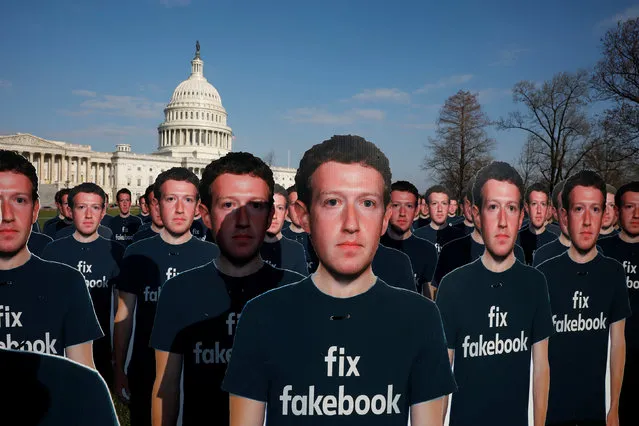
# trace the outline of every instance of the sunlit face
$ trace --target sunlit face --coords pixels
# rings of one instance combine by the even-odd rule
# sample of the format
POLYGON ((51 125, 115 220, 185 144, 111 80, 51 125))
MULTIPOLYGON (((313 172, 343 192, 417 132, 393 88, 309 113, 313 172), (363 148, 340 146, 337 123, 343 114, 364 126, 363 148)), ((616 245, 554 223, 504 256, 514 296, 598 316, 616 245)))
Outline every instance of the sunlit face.
POLYGON ((482 194, 483 204, 481 209, 473 205, 474 212, 486 249, 492 257, 498 259, 508 257, 513 250, 523 218, 523 211, 520 207, 521 194, 517 186, 509 182, 490 179, 482 186, 482 194))
POLYGON ((428 206, 430 214, 431 220, 433 223, 439 226, 443 225, 446 221, 449 209, 449 196, 445 193, 431 193, 428 198, 428 206))
POLYGON ((620 216, 621 226, 624 231, 628 236, 633 237, 639 236, 639 192, 635 192, 627 191, 622 195, 621 200, 620 216))
POLYGON ((284 220, 286 215, 287 209, 287 198, 280 194, 274 194, 273 198, 274 200, 274 211, 272 219, 271 224, 267 231, 267 234, 274 236, 279 234, 284 224, 284 220))
POLYGON ((606 197, 606 201, 604 213, 602 221, 602 226, 601 224, 602 229, 608 229, 616 223, 617 219, 617 209, 615 203, 615 198, 614 194, 607 193, 606 197))
POLYGON ((292 224, 298 227, 300 226, 300 222, 295 208, 294 207, 295 204, 298 198, 298 194, 295 190, 288 195, 288 217, 292 224))
POLYGON ((458 206, 458 204, 457 200, 453 199, 451 199, 449 203, 449 207, 448 214, 451 215, 456 215, 458 206))
POLYGON ((405 191, 398 191, 396 190, 391 192, 391 216, 389 225, 393 231, 399 234, 404 234, 409 230, 412 224, 415 213, 418 209, 416 198, 413 193, 405 191))
POLYGON ((194 219, 195 213, 199 206, 198 194, 198 190, 194 184, 187 181, 168 180, 161 184, 160 191, 162 197, 158 200, 160 216, 165 229, 174 236, 181 236, 189 232, 194 219))
POLYGON ((381 174, 372 167, 366 167, 359 164, 345 164, 334 162, 327 162, 318 167, 311 177, 312 195, 310 211, 300 202, 297 210, 304 229, 311 234, 314 249, 324 268, 334 275, 354 279, 369 269, 378 246, 380 236, 385 232, 392 212, 384 206, 384 182, 381 174))
POLYGON ((68 202, 68 194, 64 194, 61 198, 60 210, 65 219, 71 220, 72 218, 72 212, 68 202))
POLYGON ((534 228, 538 229, 544 226, 547 217, 549 206, 547 193, 540 191, 532 191, 529 196, 525 206, 529 216, 530 222, 534 228))
POLYGON ((129 214, 131 205, 131 197, 130 195, 125 193, 121 193, 117 198, 117 204, 119 208, 121 215, 125 216, 129 214))
POLYGON ((573 246, 579 251, 584 253, 589 251, 595 246, 599 233, 603 216, 604 197, 601 191, 595 187, 575 186, 569 194, 570 206, 564 206, 562 213, 565 218, 569 235, 573 246), (568 207, 567 212, 565 207, 568 207))
POLYGON ((267 230, 270 226, 273 213, 273 209, 269 201, 272 197, 267 184, 263 179, 250 175, 238 175, 226 173, 219 176, 212 182, 210 190, 212 197, 210 211, 206 206, 202 205, 201 209, 203 221, 213 234, 222 254, 230 261, 237 265, 243 265, 251 261, 257 256, 267 230))
POLYGON ((32 225, 37 218, 39 207, 38 201, 33 202, 32 195, 32 184, 28 177, 22 174, 6 171, 0 172, 0 258, 12 257, 25 248, 27 242, 29 237, 32 225))
POLYGON ((79 233, 84 236, 90 236, 96 233, 102 219, 105 213, 105 209, 102 197, 98 194, 81 192, 75 195, 72 211, 74 226, 79 233))
POLYGON ((154 193, 153 190, 149 195, 150 206, 149 207, 149 215, 150 213, 152 223, 158 228, 163 228, 163 222, 160 213, 160 208, 154 193))
POLYGON ((149 208, 144 197, 140 197, 139 202, 141 213, 144 215, 148 215, 149 213, 149 208))

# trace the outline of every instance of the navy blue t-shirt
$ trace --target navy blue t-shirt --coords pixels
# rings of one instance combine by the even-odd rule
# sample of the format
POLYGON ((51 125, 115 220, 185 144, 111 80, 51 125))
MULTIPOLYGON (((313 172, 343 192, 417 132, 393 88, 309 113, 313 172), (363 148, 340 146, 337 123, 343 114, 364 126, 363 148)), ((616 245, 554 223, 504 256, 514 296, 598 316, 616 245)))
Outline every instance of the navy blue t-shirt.
POLYGON ((105 214, 102 219, 101 222, 101 224, 107 227, 109 227, 110 223, 113 218, 114 217, 108 214, 105 214))
POLYGON ((2 322, 0 326, 0 349, 15 349, 64 356, 64 348, 98 339, 104 335, 98 323, 84 278, 80 272, 64 264, 44 260, 32 254, 26 263, 10 270, 0 270, 0 282, 6 283, 0 287, 0 299, 2 306, 2 322))
POLYGON ((135 234, 133 237, 133 242, 135 242, 158 235, 158 233, 153 230, 150 225, 151 224, 143 224, 135 234))
POLYGON ((614 230, 610 233, 605 235, 600 233, 598 236, 598 241, 602 240, 603 239, 613 237, 619 234, 621 232, 617 229, 612 229, 614 230))
POLYGON ((535 234, 531 232, 529 226, 519 231, 517 240, 517 244, 523 248, 527 265, 532 265, 534 253, 537 249, 548 243, 549 243, 558 238, 559 237, 546 229, 540 234, 535 234))
POLYGON ((372 267, 373 273, 390 286, 409 290, 414 292, 416 291, 414 275, 410 259, 407 255, 398 250, 378 244, 378 248, 374 256, 372 263, 372 267))
POLYGON ((150 223, 151 223, 152 219, 150 214, 144 215, 140 212, 140 213, 136 215, 142 222, 143 224, 150 223))
POLYGON ((56 234, 61 230, 66 227, 73 225, 73 221, 66 219, 62 220, 57 216, 46 222, 43 229, 43 233, 54 239, 56 234))
POLYGON ((474 230, 475 229, 473 225, 469 226, 467 226, 463 220, 462 221, 454 225, 453 226, 461 231, 462 235, 467 235, 471 234, 474 230))
POLYGON ((41 232, 40 226, 37 220, 32 224, 32 232, 42 233, 41 232))
POLYGON ((619 262, 624 270, 625 274, 625 282, 630 302, 631 309, 634 314, 627 319, 625 331, 626 343, 629 348, 638 349, 639 347, 639 243, 628 243, 622 240, 618 235, 599 240, 598 244, 602 249, 606 257, 613 258, 619 262))
POLYGON ((546 230, 550 232, 558 237, 561 235, 561 230, 560 225, 554 222, 546 225, 546 230))
POLYGON ((190 230, 192 235, 197 238, 201 240, 205 240, 206 238, 206 233, 208 229, 205 225, 201 217, 199 218, 194 220, 191 226, 190 230))
POLYGON ((47 235, 35 232, 32 231, 27 242, 27 246, 30 252, 38 256, 40 256, 47 244, 53 241, 53 239, 47 235))
POLYGON ((437 295, 437 304, 440 308, 449 350, 454 350, 454 371, 459 390, 451 398, 450 426, 477 425, 480 418, 482 424, 500 426, 527 425, 532 345, 551 336, 553 329, 549 297, 544 275, 516 260, 513 266, 504 272, 496 273, 487 269, 480 258, 449 273, 441 281, 437 295))
POLYGON ((310 276, 298 283, 272 290, 250 301, 243 310, 236 334, 232 356, 222 388, 232 394, 267 403, 266 426, 346 425, 351 426, 406 426, 411 405, 435 399, 456 390, 447 356, 445 340, 438 311, 433 302, 412 292, 392 287, 379 280, 367 291, 351 298, 334 298, 320 291, 310 276))
POLYGON ((126 246, 132 243, 133 239, 133 235, 137 232, 142 223, 138 217, 130 215, 124 218, 119 215, 111 218, 108 226, 113 233, 113 239, 118 242, 126 246))
POLYGON ((410 258, 416 289, 418 293, 430 296, 430 291, 423 292, 424 286, 431 282, 437 262, 437 250, 433 244, 425 240, 412 235, 408 238, 403 240, 396 240, 392 238, 386 233, 380 238, 380 243, 387 247, 393 248, 402 252, 410 258))
POLYGON ((83 426, 87 425, 98 426, 115 426, 119 425, 109 391, 105 383, 95 370, 61 357, 18 351, 0 350, 0 375, 3 379, 3 384, 0 388, 0 399, 2 403, 2 425, 43 426, 83 426))
POLYGON ((136 295, 135 328, 132 335, 132 342, 133 348, 127 374, 141 374, 148 377, 155 377, 155 364, 154 351, 148 346, 156 310, 156 305, 164 282, 178 274, 209 262, 219 255, 219 250, 216 245, 193 238, 180 245, 172 245, 165 242, 159 234, 155 236, 133 243, 126 249, 122 264, 120 277, 116 283, 116 289, 136 295))
MULTIPOLYGON (((54 240, 56 240, 67 237, 71 236, 76 230, 75 224, 62 229, 55 234, 54 240)), ((108 239, 112 239, 113 233, 110 228, 107 227, 100 224, 97 230, 99 235, 104 238, 108 239)))
POLYGON ((630 309, 623 268, 618 262, 599 254, 589 262, 582 264, 573 261, 567 252, 538 265, 538 270, 544 274, 548 284, 555 331, 549 342, 550 386, 547 420, 549 424, 577 421, 606 421, 605 392, 606 367, 610 324, 630 316, 630 309))
POLYGON ((419 217, 413 221, 412 226, 413 230, 415 230, 430 224, 431 220, 430 218, 424 218, 420 216, 421 217, 419 217))
POLYGON ((184 385, 183 425, 200 425, 206 418, 213 424, 228 425, 228 395, 220 388, 231 354, 236 326, 245 305, 250 299, 279 286, 300 281, 305 277, 294 272, 275 268, 265 263, 256 273, 243 277, 233 277, 223 274, 212 262, 181 274, 165 283, 157 307, 156 317, 150 342, 153 348, 182 355, 184 385))
POLYGON ((455 226, 464 221, 464 216, 448 216, 446 220, 446 221, 449 225, 450 226, 455 226))
POLYGON ((437 249, 438 253, 440 253, 443 246, 447 243, 455 239, 460 238, 464 235, 462 230, 452 226, 445 226, 437 230, 434 229, 430 226, 425 226, 418 229, 414 232, 415 236, 426 240, 434 244, 437 249))
POLYGON ((270 242, 264 241, 260 249, 260 253, 263 260, 272 266, 293 271, 306 276, 309 274, 306 261, 304 247, 296 241, 290 240, 283 236, 281 239, 275 242, 270 242))
MULTIPOLYGON (((457 268, 472 262, 480 257, 485 252, 485 245, 476 242, 470 234, 454 240, 448 243, 443 247, 438 259, 432 282, 432 285, 437 288, 445 275, 457 268)), ((516 259, 523 263, 525 259, 523 249, 515 243, 513 251, 516 259)))
POLYGON ((293 232, 290 228, 286 228, 281 231, 284 237, 297 242, 303 246, 305 252, 305 256, 307 264, 307 269, 309 273, 313 273, 319 265, 319 261, 313 247, 308 234, 305 232, 293 232))

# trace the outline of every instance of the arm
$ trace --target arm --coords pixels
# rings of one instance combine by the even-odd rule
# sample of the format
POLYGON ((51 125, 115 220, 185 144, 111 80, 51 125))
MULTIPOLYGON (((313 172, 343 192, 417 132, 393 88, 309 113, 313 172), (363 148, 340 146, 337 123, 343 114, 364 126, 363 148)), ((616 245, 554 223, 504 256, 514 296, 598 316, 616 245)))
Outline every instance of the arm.
MULTIPOLYGON (((448 409, 449 395, 447 395, 443 397, 441 407, 442 407, 442 411, 440 412, 442 419, 442 425, 445 421, 448 409)), ((448 352, 449 360, 452 368, 454 361, 454 355, 455 351, 451 349, 448 349, 448 352)))
POLYGON ((92 341, 74 345, 65 348, 66 356, 68 358, 95 370, 94 359, 93 361, 92 341))
POLYGON ((171 425, 172 426, 176 425, 179 411, 180 387, 180 383, 182 364, 182 356, 174 353, 159 350, 155 350, 156 368, 156 377, 153 388, 152 399, 152 422, 153 426, 171 425))
POLYGON ((444 405, 444 400, 448 398, 447 396, 433 400, 413 405, 410 408, 410 424, 414 426, 439 426, 443 425, 442 410, 444 405))
POLYGON ((230 394, 230 400, 229 398, 230 410, 230 426, 263 426, 265 415, 265 404, 266 403, 230 394))
POLYGON ((536 343, 532 347, 533 373, 533 402, 534 426, 545 426, 546 418, 548 403, 548 399, 550 379, 550 371, 548 359, 548 340, 547 338, 536 343))
MULTIPOLYGON (((436 300, 435 298, 437 289, 429 281, 428 286, 428 288, 430 292, 431 300, 436 300)), ((425 289, 424 287, 424 291, 426 291, 425 289)))
POLYGON ((120 396, 123 389, 130 395, 128 381, 124 372, 124 366, 132 329, 133 318, 132 314, 136 303, 136 295, 120 290, 118 292, 118 307, 116 316, 114 322, 115 379, 114 387, 116 394, 120 396))
POLYGON ((625 319, 610 324, 610 343, 611 347, 610 352, 610 408, 607 419, 607 426, 619 426, 618 410, 620 394, 624 373, 626 350, 626 345, 624 332, 625 328, 625 319))

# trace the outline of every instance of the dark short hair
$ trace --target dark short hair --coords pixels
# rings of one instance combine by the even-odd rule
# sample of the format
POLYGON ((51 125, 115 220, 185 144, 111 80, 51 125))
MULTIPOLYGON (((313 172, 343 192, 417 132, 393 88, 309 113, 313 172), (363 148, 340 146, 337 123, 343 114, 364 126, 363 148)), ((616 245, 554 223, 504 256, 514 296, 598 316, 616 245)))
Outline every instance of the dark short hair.
POLYGON ((415 196, 416 204, 419 200, 419 193, 416 187, 411 182, 400 180, 392 183, 391 188, 391 192, 396 191, 409 192, 415 196))
POLYGON ((617 191, 615 195, 615 204, 620 210, 622 206, 622 199, 623 195, 627 192, 635 192, 639 193, 639 181, 633 181, 625 184, 620 187, 617 191))
POLYGON ((530 203, 530 195, 534 192, 540 192, 544 193, 547 197, 547 199, 549 198, 549 194, 547 189, 545 185, 539 182, 537 182, 532 184, 526 189, 525 198, 526 203, 530 203))
POLYGON ((563 208, 568 211, 570 208, 570 192, 577 186, 592 187, 599 190, 602 194, 603 198, 603 202, 602 209, 605 205, 606 195, 606 185, 604 179, 599 174, 592 170, 585 169, 578 172, 573 175, 566 180, 563 192, 562 193, 562 200, 563 208))
POLYGON ((611 194, 616 195, 617 191, 617 190, 614 186, 610 184, 606 184, 606 188, 607 194, 611 194))
POLYGON ((270 205, 273 203, 274 181, 272 170, 264 161, 248 152, 230 152, 224 156, 211 162, 204 170, 199 187, 199 191, 200 197, 205 206, 210 209, 212 201, 211 186, 215 179, 224 174, 244 175, 248 175, 259 178, 265 181, 269 190, 268 200, 270 205))
POLYGON ((54 198, 56 203, 61 204, 62 204, 62 199, 64 196, 69 194, 70 190, 71 189, 65 188, 63 188, 56 192, 56 193, 54 198))
POLYGON ((509 163, 498 161, 494 161, 479 170, 473 185, 473 204, 481 209, 483 205, 483 197, 482 190, 487 181, 494 180, 511 183, 517 187, 520 193, 519 208, 523 208, 523 203, 524 187, 522 178, 515 168, 513 168, 509 163))
POLYGON ((78 185, 71 189, 68 196, 68 204, 72 209, 74 205, 74 197, 80 193, 85 193, 96 194, 100 196, 102 200, 103 209, 106 201, 106 195, 104 191, 101 187, 94 183, 87 182, 78 185))
POLYGON ((31 194, 32 201, 35 202, 38 198, 38 177, 34 166, 22 155, 12 151, 4 150, 0 150, 0 172, 11 172, 24 175, 29 179, 32 185, 31 194))
POLYGON ((565 185, 566 180, 562 180, 555 185, 552 192, 552 202, 554 207, 557 208, 559 205, 559 197, 561 192, 562 192, 565 185))
POLYGON ((375 144, 355 135, 335 135, 330 139, 315 145, 304 153, 295 177, 295 185, 297 189, 299 199, 310 209, 312 194, 311 178, 315 171, 323 164, 329 162, 335 162, 343 164, 360 164, 366 167, 370 167, 378 171, 381 175, 384 183, 383 196, 384 206, 388 205, 390 201, 391 172, 388 158, 383 153, 375 144))
POLYGON ((131 191, 127 188, 123 188, 119 190, 118 190, 116 194, 116 202, 119 202, 119 196, 122 194, 128 194, 130 198, 132 196, 131 191))
POLYGON ((430 202, 429 198, 431 194, 436 193, 443 193, 447 195, 450 201, 450 194, 446 187, 442 185, 434 185, 430 187, 429 187, 426 192, 424 196, 424 197, 429 204, 430 202))
POLYGON ((274 187, 273 195, 278 194, 284 197, 286 201, 286 205, 288 206, 288 191, 282 186, 278 184, 275 184, 274 187))
POLYGON ((200 181, 198 177, 191 171, 184 167, 173 167, 159 174, 156 179, 153 185, 152 185, 155 198, 159 201, 162 197, 161 188, 164 183, 170 180, 192 183, 195 186, 197 199, 199 199, 199 192, 198 192, 200 181))
POLYGON ((286 189, 288 195, 289 195, 294 192, 297 192, 295 185, 292 185, 287 188, 286 189))
POLYGON ((149 195, 154 191, 154 184, 150 184, 146 189, 143 196, 140 198, 144 198, 148 206, 150 203, 149 195))

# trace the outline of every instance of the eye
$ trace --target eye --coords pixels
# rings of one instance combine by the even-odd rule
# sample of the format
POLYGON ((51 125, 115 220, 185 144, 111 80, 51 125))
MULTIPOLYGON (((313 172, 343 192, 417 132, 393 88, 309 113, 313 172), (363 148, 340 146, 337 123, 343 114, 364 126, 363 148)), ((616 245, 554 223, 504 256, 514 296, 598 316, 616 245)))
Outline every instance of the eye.
POLYGON ((515 206, 514 205, 510 205, 509 207, 509 211, 511 212, 515 212, 517 210, 515 206))
POLYGON ((375 202, 372 200, 364 200, 363 203, 364 206, 368 208, 370 207, 374 207, 375 206, 375 202))
POLYGON ((258 210, 262 208, 264 204, 263 202, 255 201, 253 202, 251 202, 251 207, 255 209, 256 210, 258 210))
POLYGON ((233 203, 231 202, 224 202, 223 204, 222 202, 222 207, 228 209, 233 207, 233 203))
POLYGON ((338 205, 338 200, 333 198, 332 198, 324 201, 324 205, 331 207, 334 207, 338 205))

